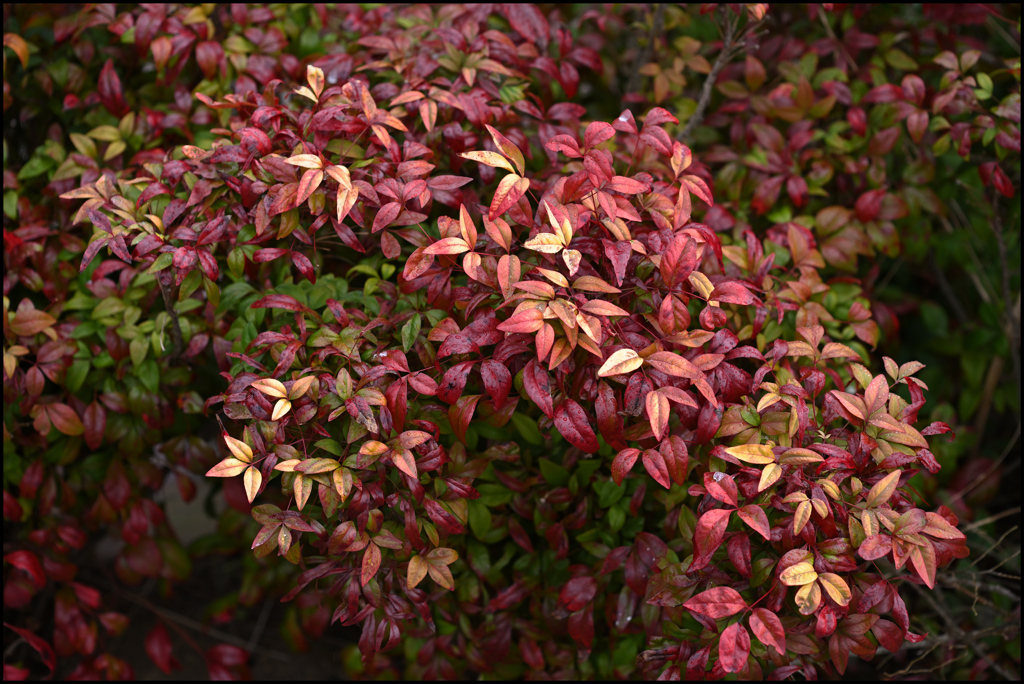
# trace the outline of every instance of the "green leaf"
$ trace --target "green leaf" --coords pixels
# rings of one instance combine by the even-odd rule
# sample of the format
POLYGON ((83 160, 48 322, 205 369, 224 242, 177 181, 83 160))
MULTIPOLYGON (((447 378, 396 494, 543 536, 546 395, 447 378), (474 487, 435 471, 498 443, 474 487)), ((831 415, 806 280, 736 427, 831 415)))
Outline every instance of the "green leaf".
POLYGON ((152 393, 156 393, 159 389, 160 372, 159 367, 156 361, 152 359, 148 359, 142 363, 136 372, 136 375, 145 388, 152 393))
POLYGON ((203 276, 199 269, 194 269, 186 276, 180 286, 178 298, 179 302, 183 302, 192 295, 202 282, 203 276))
POLYGON ((336 456, 341 457, 343 453, 343 450, 341 446, 336 440, 330 439, 322 439, 314 443, 315 447, 322 449, 336 456))
POLYGON ((90 362, 86 360, 76 360, 70 367, 67 372, 66 379, 66 386, 69 391, 73 393, 77 392, 82 386, 90 368, 90 362))
POLYGON ((421 329, 422 323, 421 317, 417 312, 403 326, 401 330, 401 338, 404 352, 409 352, 415 343, 421 329))
POLYGON ((492 520, 492 516, 488 507, 479 500, 468 500, 468 507, 469 526, 474 535, 482 541, 491 529, 492 520))
POLYGON ((570 475, 567 469, 545 458, 540 458, 538 462, 542 477, 550 484, 557 487, 567 484, 570 475))
POLYGON ((519 413, 513 413, 511 420, 525 441, 534 445, 541 445, 544 441, 537 425, 536 420, 519 413))
POLYGON ((145 361, 149 345, 149 340, 143 336, 137 336, 130 343, 130 354, 134 367, 137 368, 145 361))

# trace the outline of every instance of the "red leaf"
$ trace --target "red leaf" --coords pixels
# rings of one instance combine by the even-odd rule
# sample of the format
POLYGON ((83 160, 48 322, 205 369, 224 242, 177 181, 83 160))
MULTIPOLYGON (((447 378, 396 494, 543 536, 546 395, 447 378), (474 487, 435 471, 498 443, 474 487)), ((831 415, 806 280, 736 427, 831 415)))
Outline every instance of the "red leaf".
POLYGON ((719 662, 725 671, 731 673, 738 673, 746 666, 750 651, 750 635, 741 623, 734 623, 726 628, 721 635, 719 643, 719 662))
POLYGON ((594 636, 593 609, 592 605, 571 614, 568 621, 568 627, 570 635, 582 648, 584 652, 589 653, 594 636))
POLYGON ((626 133, 630 133, 636 135, 638 131, 634 117, 631 111, 626 109, 611 124, 615 130, 626 133))
POLYGON ((42 588, 46 583, 46 578, 41 564, 36 556, 31 551, 25 550, 19 550, 10 553, 4 556, 4 561, 26 572, 31 576, 33 584, 38 588, 42 588))
POLYGON ((711 557, 723 541, 731 510, 721 509, 716 509, 706 512, 698 521, 694 535, 694 544, 695 548, 694 559, 691 571, 706 566, 711 557))
POLYGON ((443 401, 450 404, 454 404, 459 398, 464 390, 469 375, 475 362, 469 361, 457 364, 448 369, 440 382, 436 396, 443 401))
POLYGON ((601 381, 595 403, 595 409, 599 431, 609 445, 614 449, 625 449, 626 443, 622 438, 623 420, 618 414, 618 404, 616 395, 614 390, 607 382, 601 381))
POLYGON ((376 544, 371 543, 366 548, 363 555, 361 567, 360 580, 361 585, 364 586, 375 576, 381 564, 382 556, 380 549, 376 544))
POLYGON ((291 296, 278 294, 273 294, 262 298, 251 305, 251 308, 276 308, 299 312, 310 312, 310 310, 291 296))
POLYGON ((746 287, 737 281, 727 281, 716 286, 709 296, 709 300, 731 304, 744 305, 754 304, 758 301, 746 287))
POLYGON ((462 397, 454 404, 450 407, 448 412, 450 423, 455 434, 460 441, 465 442, 466 436, 466 432, 469 426, 481 395, 468 395, 462 397))
POLYGON ((701 614, 716 620, 733 615, 748 608, 740 593, 730 587, 721 586, 713 588, 703 592, 685 602, 682 607, 692 612, 701 614))
POLYGON ((84 426, 81 420, 75 411, 68 405, 61 403, 56 403, 46 406, 47 412, 54 426, 62 433, 71 436, 78 436, 84 434, 84 426))
POLYGON ((704 485, 710 495, 716 499, 735 507, 738 506, 738 493, 736 485, 732 477, 722 473, 716 473, 706 472, 704 475, 704 485))
POLYGON ((596 579, 592 577, 578 577, 569 580, 560 592, 558 601, 568 610, 573 612, 581 609, 591 602, 596 594, 598 588, 596 579))
POLYGON ((785 630, 780 620, 776 614, 764 608, 755 608, 749 620, 750 627, 758 639, 767 646, 773 646, 780 655, 785 653, 786 649, 785 630))
POLYGON ((488 213, 488 218, 493 221, 499 216, 507 211, 520 200, 529 188, 529 179, 518 176, 514 174, 509 174, 502 179, 495 191, 488 213))
POLYGON ((5 622, 4 625, 16 633, 21 637, 35 650, 42 656, 43 662, 52 674, 55 668, 56 662, 56 658, 53 649, 49 643, 34 633, 28 630, 15 627, 5 622))
POLYGON ((97 85, 97 93, 103 106, 112 114, 119 119, 128 113, 129 107, 124 97, 120 80, 114 68, 112 59, 108 59, 100 73, 97 85))
POLYGON ((635 464, 641 453, 639 449, 631 448, 627 448, 620 451, 614 459, 611 467, 613 479, 617 485, 621 485, 623 480, 635 464))
POLYGON ((313 265, 309 258, 303 254, 293 251, 290 255, 292 261, 295 266, 305 278, 315 285, 316 279, 313 265))
POLYGON ((671 482, 669 474, 664 458, 659 452, 652 449, 648 449, 643 452, 642 459, 645 468, 650 475, 660 484, 667 489, 671 487, 671 482))
POLYGON ((587 413, 577 402, 568 398, 554 410, 553 422, 558 431, 573 445, 588 453, 594 453, 599 449, 599 444, 590 424, 587 413))
POLYGON ((677 118, 665 109, 660 107, 655 107, 647 114, 644 120, 644 127, 660 125, 664 123, 670 122, 677 125, 679 122, 677 118))
POLYGON ((688 471, 688 450, 684 440, 676 435, 670 435, 658 448, 663 457, 670 477, 678 485, 684 485, 688 471))
POLYGON ((162 623, 158 623, 146 636, 144 644, 146 652, 150 658, 164 674, 170 674, 173 669, 180 667, 173 655, 173 647, 168 632, 162 623))
POLYGON ((867 561, 876 560, 885 556, 892 550, 892 540, 890 536, 885 534, 877 534, 867 537, 858 549, 858 554, 867 561))
POLYGON ((584 135, 584 148, 586 152, 594 147, 614 137, 615 133, 615 129, 609 124, 605 122, 593 122, 587 128, 584 135))
POLYGON ((518 33, 532 43, 538 44, 541 48, 545 48, 549 39, 549 25, 545 17, 535 5, 525 4, 510 4, 505 6, 510 26, 518 33))
POLYGON ((486 360, 481 365, 481 376, 485 390, 494 402, 495 408, 500 409, 504 404, 511 390, 512 384, 512 375, 506 366, 493 360, 486 360))
POLYGON ((553 416, 553 405, 550 386, 550 377, 547 371, 535 359, 531 359, 523 371, 523 385, 529 399, 550 418, 553 416))
POLYGON ((763 536, 765 540, 770 540, 771 535, 770 530, 770 525, 764 510, 758 505, 751 504, 743 507, 738 510, 739 517, 750 527, 763 536))
POLYGON ((563 134, 552 137, 545 145, 546 148, 556 152, 561 152, 571 158, 578 158, 582 156, 577 140, 571 136, 563 134))
POLYGON ((382 207, 375 217, 372 226, 371 232, 376 233, 388 226, 397 218, 402 209, 401 205, 397 202, 389 202, 382 207))

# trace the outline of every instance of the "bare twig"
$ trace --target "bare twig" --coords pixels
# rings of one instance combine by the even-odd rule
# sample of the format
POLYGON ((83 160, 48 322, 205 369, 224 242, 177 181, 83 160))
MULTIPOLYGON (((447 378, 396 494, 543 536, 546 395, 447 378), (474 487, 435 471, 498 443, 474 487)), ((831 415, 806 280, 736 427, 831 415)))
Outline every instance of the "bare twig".
POLYGON ((978 476, 968 485, 954 495, 948 503, 956 502, 982 483, 985 479, 997 469, 1010 453, 1020 436, 1021 428, 1019 421, 1016 429, 1003 452, 988 470, 978 476))
POLYGON ((653 20, 646 45, 641 47, 634 64, 634 67, 626 86, 625 94, 633 93, 637 91, 639 87, 641 75, 640 70, 651 58, 654 44, 663 29, 666 5, 662 3, 655 4, 653 20))
POLYGON ((981 396, 981 402, 977 410, 975 418, 975 432, 978 437, 972 450, 972 457, 978 456, 984 443, 985 430, 996 390, 1002 378, 1005 361, 1003 356, 994 356, 991 362, 983 386, 981 396))
MULTIPOLYGON (((141 597, 128 592, 112 583, 108 583, 110 588, 123 597, 149 610, 165 621, 172 622, 235 646, 250 652, 250 644, 243 639, 214 628, 175 612, 160 607, 141 597)), ((258 653, 283 662, 289 662, 291 659, 288 654, 272 649, 260 648, 258 653)))
MULTIPOLYGON (((915 584, 911 583, 906 583, 925 600, 943 621, 949 634, 957 641, 970 647, 977 657, 985 662, 1004 678, 1011 680, 1017 679, 1003 667, 988 656, 977 643, 977 636, 963 631, 949 612, 929 592, 925 591, 915 584)), ((937 587, 935 593, 941 594, 937 587)))
POLYGON ((1021 512, 1021 507, 1020 506, 1010 509, 974 522, 960 529, 966 534, 968 531, 972 531, 992 522, 994 522, 1005 517, 1018 514, 1021 512))
POLYGON ((719 74, 731 57, 735 34, 739 18, 732 22, 726 14, 725 21, 725 30, 722 48, 705 80, 697 106, 693 114, 689 119, 679 137, 683 142, 688 139, 693 129, 700 124, 703 119, 711 98, 714 86, 719 74))

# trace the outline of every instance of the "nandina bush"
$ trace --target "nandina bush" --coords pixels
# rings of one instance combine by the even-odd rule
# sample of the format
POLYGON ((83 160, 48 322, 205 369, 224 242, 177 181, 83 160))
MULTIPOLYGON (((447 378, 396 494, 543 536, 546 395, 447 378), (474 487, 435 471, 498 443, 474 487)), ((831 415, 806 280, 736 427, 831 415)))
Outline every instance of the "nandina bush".
MULTIPOLYGON (((193 468, 208 458, 202 439, 167 440, 175 426, 173 405, 224 417, 221 462, 210 471, 235 507, 256 503, 247 533, 261 569, 283 557, 302 571, 285 600, 296 599, 301 628, 315 635, 332 622, 355 625, 367 674, 399 665, 392 657, 403 645, 406 676, 813 675, 845 670, 849 651, 870 659, 878 645, 896 652, 904 640, 917 640, 898 589, 907 580, 932 587, 938 568, 967 553, 955 515, 943 508, 926 513, 906 481, 921 468, 939 469, 924 437, 949 430, 940 422, 916 429, 926 387, 915 376, 922 364, 873 357, 879 335, 866 291, 828 270, 857 266, 856 255, 898 249, 895 223, 917 209, 905 197, 933 198, 926 188, 886 193, 885 161, 902 134, 890 124, 907 117, 910 140, 922 142, 919 108, 925 103, 912 78, 900 88, 858 80, 843 67, 815 75, 816 58, 776 46, 763 54, 786 80, 765 99, 726 86, 734 68, 698 56, 699 43, 681 41, 685 66, 721 74, 719 90, 731 100, 704 118, 705 126, 729 130, 730 142, 693 154, 665 100, 678 77, 656 78, 639 126, 628 109, 609 123, 587 118, 587 108, 565 100, 598 86, 618 46, 605 44, 618 19, 590 9, 568 21, 530 7, 424 7, 302 15, 314 25, 303 31, 285 14, 236 7, 132 10, 111 24, 138 67, 134 92, 123 86, 113 60, 100 70, 94 100, 104 105, 66 130, 79 154, 42 147, 18 176, 47 176, 47 213, 14 212, 23 226, 10 234, 41 247, 25 251, 19 280, 4 287, 23 296, 4 333, 17 337, 4 366, 19 388, 35 381, 15 360, 30 355, 54 385, 17 409, 33 420, 16 435, 20 459, 41 471, 48 464, 76 464, 83 434, 90 449, 125 439, 96 421, 107 411, 133 414, 165 452, 193 468), (57 371, 101 354, 105 341, 115 373, 83 373, 101 402, 88 403, 57 371), (48 329, 84 341, 51 369, 40 345, 48 329), (225 379, 208 397, 189 391, 200 358, 216 363, 225 379), (17 289, 21 285, 59 303, 43 314, 17 289), (170 88, 176 79, 204 76, 193 99, 170 88), (58 231, 50 236, 25 229, 49 221, 58 231), (352 42, 324 40, 317 27, 352 42)), ((6 556, 17 569, 4 579, 31 602, 33 586, 74 580, 35 571, 31 560, 63 549, 38 535, 6 556)), ((946 77, 934 111, 967 118, 965 85, 946 77)), ((737 32, 754 32, 765 7, 725 14, 726 48, 737 32)), ((745 81, 752 92, 766 80, 758 59, 746 59, 745 81)), ((119 673, 112 655, 87 659, 85 672, 119 673)), ((60 631, 86 635, 76 651, 91 657, 97 626, 60 631)), ((82 36, 106 6, 72 16, 82 36)), ((997 163, 980 178, 1013 193, 997 163)), ((158 663, 170 666, 167 632, 156 635, 158 663)), ((27 519, 5 488, 5 518, 27 519)), ((160 526, 160 508, 142 496, 138 507, 160 526)), ((139 554, 159 574, 167 554, 139 554)), ((50 647, 23 627, 19 633, 43 654, 50 647)), ((133 469, 122 487, 150 486, 133 469)))

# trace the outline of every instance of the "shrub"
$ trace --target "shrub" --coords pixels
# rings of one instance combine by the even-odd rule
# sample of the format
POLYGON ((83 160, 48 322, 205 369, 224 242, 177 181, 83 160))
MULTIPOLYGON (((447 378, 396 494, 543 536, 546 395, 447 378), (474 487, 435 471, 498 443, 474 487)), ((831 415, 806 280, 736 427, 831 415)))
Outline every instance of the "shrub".
MULTIPOLYGON (((53 38, 81 62, 65 84, 97 71, 95 94, 69 84, 68 117, 6 183, 47 181, 39 207, 14 195, 5 267, 5 519, 22 521, 5 584, 5 607, 24 608, 52 583, 57 654, 86 656, 76 675, 125 673, 122 660, 96 651, 98 591, 75 582, 67 550, 87 543, 72 511, 83 510, 89 530, 112 524, 126 544, 115 565, 121 580, 184 578, 189 563, 152 498, 170 464, 185 470, 226 478, 225 497, 254 520, 247 525, 231 510, 225 520, 263 562, 249 569, 247 600, 278 588, 262 569, 280 555, 300 572, 283 600, 299 599, 302 631, 315 634, 334 622, 362 627, 358 647, 367 676, 399 665, 388 656, 403 645, 405 676, 581 676, 750 677, 845 672, 850 651, 865 659, 916 640, 899 586, 907 581, 934 587, 938 569, 968 553, 951 509, 928 512, 907 482, 917 471, 940 469, 925 437, 950 432, 943 422, 918 421, 925 400, 920 363, 872 355, 881 335, 859 280, 835 274, 880 251, 898 254, 897 220, 942 209, 922 157, 890 191, 887 161, 898 143, 923 156, 952 144, 966 157, 974 135, 1006 157, 1013 146, 1013 93, 996 108, 1000 129, 972 119, 996 85, 963 80, 973 56, 941 52, 934 59, 949 72, 932 93, 896 43, 845 27, 845 41, 804 46, 771 39, 742 63, 726 62, 763 22, 766 5, 721 13, 724 47, 711 65, 692 36, 675 39, 683 67, 643 66, 654 85, 638 125, 630 109, 595 120, 571 100, 596 87, 618 50, 616 19, 590 9, 566 20, 530 6, 480 7, 275 10, 239 7, 88 9, 56 21, 53 38), (728 100, 706 115, 712 91, 673 108, 690 115, 685 127, 664 107, 685 68, 704 73, 728 100), (226 420, 215 449, 197 435, 195 415, 215 410, 226 420), (121 39, 101 68, 91 46, 102 20, 121 39), (856 74, 849 50, 877 49, 880 61, 856 74), (155 465, 142 455, 155 444, 165 460, 155 465), (832 54, 837 66, 818 70, 818 55, 832 54), (88 241, 71 226, 91 224, 88 241)), ((651 21, 650 46, 699 19, 660 8, 651 21)), ((978 177, 1006 195, 1014 184, 994 160, 978 177)), ((245 665, 240 652, 208 653, 212 673, 245 665)), ((170 639, 155 629, 150 654, 169 670, 170 639)), ((43 97, 20 105, 25 124, 54 91, 40 68, 43 97)), ((49 643, 20 626, 17 633, 54 665, 49 643)), ((98 621, 114 632, 124 619, 105 612, 98 621)), ((29 47, 6 39, 26 67, 29 47)))

